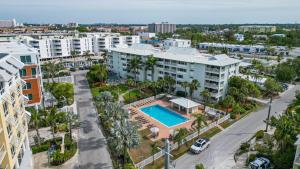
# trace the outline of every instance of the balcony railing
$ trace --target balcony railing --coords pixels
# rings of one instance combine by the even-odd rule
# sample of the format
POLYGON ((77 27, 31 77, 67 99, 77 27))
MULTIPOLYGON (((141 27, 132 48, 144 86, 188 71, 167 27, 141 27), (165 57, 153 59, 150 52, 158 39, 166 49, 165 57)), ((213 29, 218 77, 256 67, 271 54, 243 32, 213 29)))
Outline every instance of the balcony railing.
POLYGON ((219 85, 212 83, 205 82, 205 87, 217 89, 219 88, 219 85))
POLYGON ((214 68, 206 68, 206 71, 217 73, 220 73, 220 69, 214 68))
POLYGON ((16 126, 17 124, 17 122, 14 116, 10 115, 8 115, 6 119, 9 124, 13 126, 16 126))
POLYGON ((218 80, 221 79, 217 76, 212 76, 206 75, 205 78, 207 79, 214 80, 218 80))

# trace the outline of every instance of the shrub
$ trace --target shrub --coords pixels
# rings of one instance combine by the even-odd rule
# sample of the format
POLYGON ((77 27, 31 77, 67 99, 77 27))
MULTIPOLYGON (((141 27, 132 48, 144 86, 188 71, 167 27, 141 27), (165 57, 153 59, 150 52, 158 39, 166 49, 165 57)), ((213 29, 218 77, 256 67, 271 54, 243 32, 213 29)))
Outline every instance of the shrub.
POLYGON ((256 154, 250 154, 247 159, 247 165, 251 162, 255 160, 256 158, 256 154))
POLYGON ((230 112, 230 118, 232 119, 236 119, 236 113, 232 112, 231 114, 230 112))
POLYGON ((260 131, 257 131, 255 136, 257 140, 258 139, 262 139, 264 136, 264 131, 262 130, 258 130, 260 131))
MULTIPOLYGON (((32 153, 35 154, 41 152, 47 151, 49 148, 52 141, 52 139, 48 140, 47 140, 42 143, 41 144, 40 146, 36 145, 35 145, 31 147, 32 149, 32 153)), ((55 143, 57 144, 61 144, 62 139, 60 136, 59 138, 55 138, 55 143)))
POLYGON ((242 143, 240 147, 240 150, 244 152, 248 151, 248 150, 250 146, 251 145, 247 142, 243 143, 242 143))

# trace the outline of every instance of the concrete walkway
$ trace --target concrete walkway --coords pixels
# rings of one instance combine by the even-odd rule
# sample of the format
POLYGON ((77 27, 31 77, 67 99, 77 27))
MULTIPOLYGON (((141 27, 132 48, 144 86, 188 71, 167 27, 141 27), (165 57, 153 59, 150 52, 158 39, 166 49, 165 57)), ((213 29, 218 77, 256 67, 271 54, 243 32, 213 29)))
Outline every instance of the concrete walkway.
POLYGON ((75 99, 77 103, 77 107, 79 116, 79 121, 80 125, 78 146, 79 150, 78 162, 77 169, 107 169, 113 168, 112 163, 108 149, 106 139, 103 134, 99 125, 98 114, 95 107, 90 89, 86 77, 86 71, 80 71, 73 73, 75 84, 75 99))

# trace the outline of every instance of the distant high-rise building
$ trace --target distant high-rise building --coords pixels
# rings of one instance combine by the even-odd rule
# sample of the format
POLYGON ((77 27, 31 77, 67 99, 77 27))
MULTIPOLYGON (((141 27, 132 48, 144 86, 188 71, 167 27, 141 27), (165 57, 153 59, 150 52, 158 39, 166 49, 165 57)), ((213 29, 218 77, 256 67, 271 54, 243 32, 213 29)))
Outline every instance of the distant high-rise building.
POLYGON ((148 25, 148 28, 149 32, 160 33, 174 33, 176 30, 176 24, 170 24, 167 22, 163 22, 161 23, 153 23, 148 25))
POLYGON ((11 19, 13 20, 0 20, 0 28, 10 28, 18 26, 18 25, 15 19, 11 19))

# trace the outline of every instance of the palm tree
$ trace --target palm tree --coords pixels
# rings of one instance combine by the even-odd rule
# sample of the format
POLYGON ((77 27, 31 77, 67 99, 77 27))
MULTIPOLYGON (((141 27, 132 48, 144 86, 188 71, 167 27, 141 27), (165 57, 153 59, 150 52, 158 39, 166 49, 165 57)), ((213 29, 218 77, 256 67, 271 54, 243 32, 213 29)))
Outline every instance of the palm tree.
POLYGON ((198 80, 194 79, 194 81, 193 79, 189 86, 189 93, 191 99, 193 96, 194 91, 198 90, 198 89, 200 86, 200 84, 198 80))
POLYGON ((49 110, 45 110, 47 113, 47 117, 46 121, 48 124, 50 126, 53 139, 53 141, 55 137, 54 132, 55 134, 55 129, 57 126, 57 113, 58 113, 56 108, 54 107, 53 107, 49 110))
POLYGON ((126 80, 126 84, 130 87, 134 86, 135 84, 135 83, 134 79, 130 78, 126 80))
POLYGON ((195 117, 195 121, 194 121, 196 124, 198 135, 200 134, 200 130, 202 127, 207 125, 206 119, 207 120, 206 116, 205 116, 201 114, 194 114, 193 116, 195 117))
POLYGON ((165 83, 168 88, 168 93, 171 93, 172 92, 172 88, 176 83, 176 81, 173 77, 169 76, 165 76, 163 80, 164 80, 165 83))
POLYGON ((225 97, 225 98, 222 102, 223 105, 226 109, 226 113, 228 113, 230 107, 234 107, 233 106, 235 103, 235 101, 233 97, 229 95, 230 96, 225 97))
POLYGON ((154 155, 157 151, 159 146, 158 146, 157 142, 153 142, 150 146, 151 146, 151 155, 153 158, 152 163, 153 165, 155 160, 154 155))
POLYGON ((155 80, 154 79, 154 67, 156 64, 157 60, 158 59, 152 56, 151 56, 149 57, 148 57, 145 63, 145 81, 147 78, 146 79, 147 75, 147 70, 151 70, 151 81, 155 80))
POLYGON ((174 139, 175 140, 173 141, 178 143, 178 149, 185 138, 188 134, 188 130, 185 128, 179 128, 177 131, 179 132, 175 135, 174 139))
POLYGON ((195 167, 195 169, 205 169, 204 165, 201 163, 202 164, 197 164, 195 167))
POLYGON ((72 51, 71 52, 71 56, 73 59, 73 64, 75 70, 76 68, 76 57, 78 57, 78 52, 74 50, 72 51))
POLYGON ((97 65, 93 65, 90 69, 90 70, 87 75, 88 75, 88 77, 92 79, 94 81, 98 81, 102 83, 105 82, 108 76, 108 71, 106 67, 107 66, 105 66, 101 64, 95 64, 97 65))
POLYGON ((137 57, 134 58, 129 61, 128 68, 129 71, 134 73, 134 78, 136 84, 137 81, 137 75, 139 71, 142 67, 142 63, 141 58, 137 57))
POLYGON ((52 83, 56 82, 54 80, 54 78, 57 74, 58 70, 57 72, 58 67, 56 63, 53 61, 49 61, 45 63, 44 66, 47 73, 51 76, 52 82, 52 83))
POLYGON ((36 132, 37 137, 37 141, 38 145, 41 145, 41 138, 39 133, 39 129, 41 120, 42 120, 40 115, 36 109, 30 109, 31 114, 30 125, 34 127, 36 132))
POLYGON ((179 84, 184 88, 185 94, 185 96, 189 95, 187 93, 187 89, 189 86, 189 82, 185 81, 179 84))
POLYGON ((157 81, 152 81, 150 84, 151 89, 154 91, 155 97, 158 93, 158 91, 161 87, 161 84, 157 81))
POLYGON ((83 55, 85 59, 88 64, 88 66, 91 66, 90 62, 91 58, 91 55, 90 50, 88 50, 84 52, 83 55))
POLYGON ((206 89, 204 90, 200 93, 201 98, 202 97, 204 101, 204 111, 205 113, 206 106, 209 101, 209 100, 211 96, 211 92, 210 94, 209 90, 206 89))

